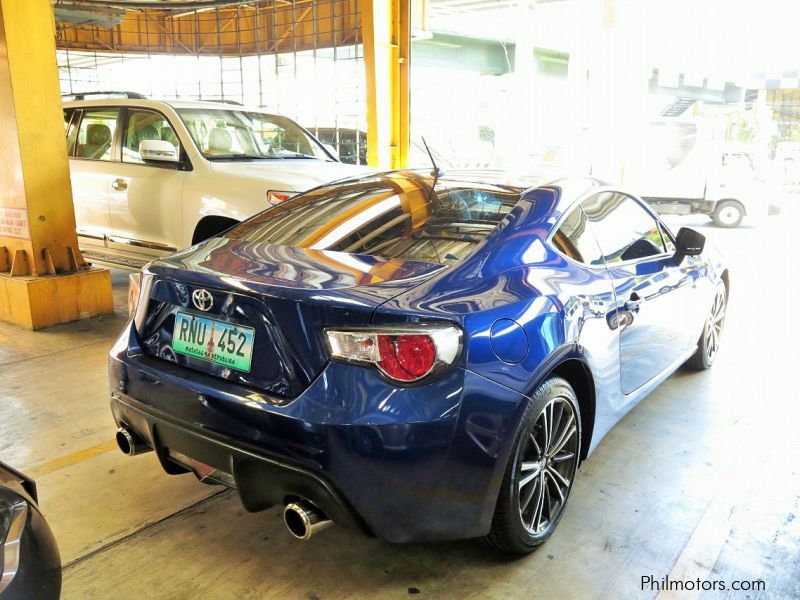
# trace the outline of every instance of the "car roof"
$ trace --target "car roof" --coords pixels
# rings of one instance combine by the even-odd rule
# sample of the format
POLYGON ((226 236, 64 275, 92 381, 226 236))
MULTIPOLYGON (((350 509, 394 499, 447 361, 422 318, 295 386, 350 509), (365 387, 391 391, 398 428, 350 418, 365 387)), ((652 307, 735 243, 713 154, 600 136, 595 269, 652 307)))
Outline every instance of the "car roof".
POLYGON ((249 112, 261 112, 267 114, 276 114, 261 108, 244 106, 237 103, 227 102, 180 100, 137 98, 97 97, 97 98, 67 101, 63 103, 64 108, 88 107, 126 106, 147 107, 161 110, 165 105, 176 109, 233 110, 239 110, 249 112))

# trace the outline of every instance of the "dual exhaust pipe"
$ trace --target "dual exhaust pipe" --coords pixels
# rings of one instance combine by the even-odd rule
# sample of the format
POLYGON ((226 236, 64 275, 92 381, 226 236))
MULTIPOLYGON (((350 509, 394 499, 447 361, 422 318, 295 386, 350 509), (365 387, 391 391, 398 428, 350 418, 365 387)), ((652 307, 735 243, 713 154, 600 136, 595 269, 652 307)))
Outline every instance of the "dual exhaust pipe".
POLYGON ((120 427, 117 431, 115 438, 118 446, 121 451, 128 456, 136 456, 151 451, 153 449, 131 431, 124 427, 120 427))
POLYGON ((309 540, 313 535, 330 527, 333 523, 319 508, 307 501, 300 500, 287 505, 283 512, 284 523, 291 534, 296 538, 302 540, 309 540))
MULTIPOLYGON (((334 524, 319 508, 310 502, 303 500, 299 500, 288 504, 284 509, 283 516, 285 526, 294 537, 301 540, 309 540, 313 535, 326 529, 334 524)), ((134 433, 125 427, 120 427, 117 431, 115 438, 120 451, 129 456, 136 456, 154 450, 134 433)))

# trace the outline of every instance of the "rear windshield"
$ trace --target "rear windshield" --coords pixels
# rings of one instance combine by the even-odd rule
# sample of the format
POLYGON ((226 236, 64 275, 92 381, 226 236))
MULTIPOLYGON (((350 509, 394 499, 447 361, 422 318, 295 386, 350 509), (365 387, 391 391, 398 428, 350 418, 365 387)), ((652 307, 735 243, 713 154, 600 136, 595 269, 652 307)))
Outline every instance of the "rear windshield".
POLYGON ((274 207, 241 224, 226 234, 229 238, 307 248, 449 264, 460 261, 499 224, 519 200, 519 189, 509 187, 441 180, 415 173, 404 172, 347 182, 318 188, 274 207))

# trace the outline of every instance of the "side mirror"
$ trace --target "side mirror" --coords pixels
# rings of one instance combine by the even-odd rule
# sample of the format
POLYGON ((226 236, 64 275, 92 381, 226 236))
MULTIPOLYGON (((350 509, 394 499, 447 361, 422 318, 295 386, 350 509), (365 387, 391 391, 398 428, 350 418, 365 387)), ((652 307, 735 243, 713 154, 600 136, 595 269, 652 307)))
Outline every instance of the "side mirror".
POLYGON ((705 245, 705 236, 696 231, 686 227, 682 227, 677 234, 675 243, 676 247, 675 259, 677 263, 681 263, 685 256, 695 256, 702 253, 705 245))
POLYGON ((142 140, 139 146, 139 153, 143 161, 151 161, 176 163, 180 160, 177 149, 171 142, 164 140, 142 140))

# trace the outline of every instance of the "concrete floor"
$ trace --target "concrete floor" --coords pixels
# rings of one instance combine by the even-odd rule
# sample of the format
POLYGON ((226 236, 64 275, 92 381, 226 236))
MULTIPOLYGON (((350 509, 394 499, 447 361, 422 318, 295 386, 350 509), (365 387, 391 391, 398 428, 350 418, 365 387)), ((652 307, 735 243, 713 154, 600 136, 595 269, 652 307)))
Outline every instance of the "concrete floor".
POLYGON ((277 507, 259 514, 245 513, 234 493, 200 484, 190 475, 171 477, 163 474, 153 454, 128 459, 115 449, 107 396, 106 352, 126 317, 126 274, 114 273, 117 314, 34 333, 0 323, 0 459, 28 473, 38 481, 42 507, 60 543, 64 566, 64 598, 293 598, 304 599, 435 597, 472 598, 575 598, 656 597, 658 592, 639 587, 643 575, 659 579, 764 580, 766 593, 732 593, 731 597, 798 598, 800 591, 800 403, 794 378, 800 290, 794 270, 796 213, 731 232, 710 227, 702 218, 685 220, 708 235, 729 256, 733 290, 723 349, 713 370, 705 373, 678 372, 625 418, 581 467, 566 515, 554 537, 530 557, 510 561, 475 541, 426 545, 394 546, 334 527, 308 543, 295 542, 283 528, 277 507))

